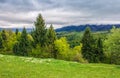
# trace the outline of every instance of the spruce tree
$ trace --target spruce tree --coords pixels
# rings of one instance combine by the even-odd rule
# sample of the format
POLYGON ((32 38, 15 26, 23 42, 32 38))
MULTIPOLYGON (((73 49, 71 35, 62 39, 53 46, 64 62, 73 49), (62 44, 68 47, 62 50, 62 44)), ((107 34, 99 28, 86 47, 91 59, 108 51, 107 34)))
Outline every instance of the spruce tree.
POLYGON ((0 38, 0 49, 4 48, 3 47, 3 41, 1 37, 0 38))
POLYGON ((19 31, 20 30, 16 29, 15 34, 17 35, 19 31))
POLYGON ((20 55, 21 49, 19 45, 19 42, 16 42, 13 47, 13 53, 16 55, 20 55))
POLYGON ((52 24, 48 30, 48 34, 47 34, 49 39, 48 42, 50 44, 54 44, 54 40, 55 41, 57 37, 56 36, 56 31, 55 33, 54 29, 52 24))
POLYGON ((29 46, 29 42, 28 42, 26 29, 24 28, 22 32, 20 41, 19 46, 20 48, 21 46, 21 55, 23 55, 23 56, 28 54, 27 47, 29 46))
POLYGON ((82 44, 83 44, 82 48, 82 52, 83 58, 87 59, 89 63, 90 62, 93 62, 94 58, 92 57, 94 57, 93 44, 94 40, 93 42, 93 37, 92 37, 90 28, 88 27, 87 27, 84 33, 82 40, 82 44))
POLYGON ((103 43, 101 38, 99 38, 97 42, 97 49, 98 53, 96 54, 99 60, 99 62, 103 62, 105 55, 104 57, 103 48, 103 43))
POLYGON ((35 23, 34 21, 35 26, 35 30, 33 35, 34 41, 35 39, 35 44, 40 44, 42 48, 43 47, 46 45, 47 33, 46 35, 47 30, 46 27, 45 22, 41 14, 39 14, 38 17, 37 16, 35 23))
POLYGON ((53 27, 52 24, 48 30, 48 35, 47 33, 48 37, 48 41, 47 39, 49 47, 51 53, 51 57, 57 58, 56 57, 56 52, 54 48, 54 43, 57 37, 56 36, 56 32, 55 32, 53 27))
POLYGON ((28 52, 32 51, 31 50, 31 48, 30 41, 28 39, 26 29, 24 28, 22 32, 21 36, 18 42, 18 43, 15 44, 13 48, 13 52, 18 55, 27 56, 28 56, 28 52))
POLYGON ((6 41, 7 39, 6 31, 4 30, 2 30, 1 37, 2 35, 2 40, 6 41))

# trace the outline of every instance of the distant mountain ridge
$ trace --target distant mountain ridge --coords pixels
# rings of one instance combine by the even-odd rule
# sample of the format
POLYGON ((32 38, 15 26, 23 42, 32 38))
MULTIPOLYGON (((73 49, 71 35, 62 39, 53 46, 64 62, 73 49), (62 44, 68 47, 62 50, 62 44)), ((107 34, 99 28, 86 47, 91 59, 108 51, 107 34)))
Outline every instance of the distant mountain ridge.
POLYGON ((84 25, 75 26, 77 25, 66 26, 61 28, 56 29, 57 32, 68 31, 66 32, 77 31, 84 31, 86 27, 90 26, 88 27, 90 27, 92 31, 107 31, 111 29, 112 29, 113 26, 117 27, 115 28, 120 28, 120 24, 115 24, 101 25, 93 25, 88 24, 84 25))
MULTIPOLYGON (((92 25, 89 24, 85 24, 87 25, 77 25, 79 26, 75 25, 65 26, 61 28, 55 29, 56 32, 60 32, 65 31, 69 32, 74 31, 84 31, 86 27, 90 26, 88 27, 90 27, 92 31, 107 31, 111 29, 112 29, 113 26, 117 27, 115 28, 120 28, 120 24, 112 24, 102 25, 98 25, 92 24, 94 25, 90 24, 92 25)), ((17 29, 21 32, 22 32, 23 28, 0 28, 0 31, 4 30, 2 29, 8 30, 12 30, 14 33, 16 30, 17 29)), ((26 28, 27 32, 31 32, 33 29, 34 28, 26 28)))
MULTIPOLYGON (((12 30, 14 33, 16 30, 17 29, 21 32, 22 32, 23 28, 0 28, 0 31, 5 30, 3 29, 8 30, 12 30)), ((26 28, 27 32, 31 32, 33 29, 34 28, 26 28)))

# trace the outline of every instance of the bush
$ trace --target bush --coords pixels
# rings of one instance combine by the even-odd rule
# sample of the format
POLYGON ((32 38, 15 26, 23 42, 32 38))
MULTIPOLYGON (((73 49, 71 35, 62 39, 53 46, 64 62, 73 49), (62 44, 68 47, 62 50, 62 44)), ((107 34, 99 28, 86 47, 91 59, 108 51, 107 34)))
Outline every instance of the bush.
POLYGON ((111 32, 108 36, 106 40, 104 42, 104 49, 106 53, 106 55, 109 59, 110 57, 110 63, 116 64, 120 64, 120 34, 119 36, 120 33, 120 29, 118 28, 119 29, 113 28, 111 31, 111 32))
POLYGON ((31 56, 39 58, 47 58, 51 57, 51 54, 48 47, 47 46, 45 47, 40 47, 40 45, 37 45, 35 49, 34 47, 32 50, 33 51, 29 53, 29 56, 31 56))
POLYGON ((120 65, 120 52, 112 52, 111 55, 111 63, 112 63, 120 65))

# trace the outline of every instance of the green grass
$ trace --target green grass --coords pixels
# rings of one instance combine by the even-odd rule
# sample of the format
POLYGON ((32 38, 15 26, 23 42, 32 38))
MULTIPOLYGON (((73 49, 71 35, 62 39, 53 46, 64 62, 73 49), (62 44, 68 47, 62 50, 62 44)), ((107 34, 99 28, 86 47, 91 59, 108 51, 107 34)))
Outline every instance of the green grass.
POLYGON ((99 64, 84 64, 73 62, 69 62, 60 60, 48 59, 44 59, 25 57, 12 56, 6 55, 0 55, 0 78, 120 78, 120 67, 119 65, 115 65, 99 64))

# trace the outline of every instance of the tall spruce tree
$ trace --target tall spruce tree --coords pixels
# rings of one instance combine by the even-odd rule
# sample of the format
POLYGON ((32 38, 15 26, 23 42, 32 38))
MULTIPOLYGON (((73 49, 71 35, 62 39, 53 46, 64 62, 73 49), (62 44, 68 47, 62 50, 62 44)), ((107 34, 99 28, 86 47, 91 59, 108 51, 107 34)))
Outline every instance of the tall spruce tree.
POLYGON ((52 24, 48 30, 48 34, 47 34, 49 39, 48 42, 50 44, 54 44, 54 40, 55 41, 57 37, 56 36, 56 31, 55 33, 54 29, 52 24))
POLYGON ((101 38, 99 38, 98 41, 97 46, 98 50, 98 54, 97 54, 100 62, 104 62, 103 61, 105 57, 103 50, 103 43, 101 38))
POLYGON ((30 42, 28 39, 26 29, 24 28, 21 35, 20 40, 15 44, 13 48, 13 52, 17 55, 27 56, 29 54, 27 53, 31 51, 31 49, 30 45, 31 47, 30 42))
POLYGON ((94 58, 92 57, 94 57, 93 44, 94 40, 93 42, 93 37, 92 37, 90 28, 88 27, 87 27, 84 33, 82 40, 82 44, 83 44, 82 48, 82 52, 83 58, 87 59, 89 63, 90 62, 94 62, 94 58))
POLYGON ((103 45, 102 40, 103 39, 99 38, 95 41, 97 42, 94 44, 94 52, 93 50, 94 54, 94 58, 93 56, 94 60, 95 63, 102 62, 103 62, 105 55, 104 57, 103 49, 103 45))
POLYGON ((38 17, 37 16, 35 23, 34 21, 35 26, 35 30, 33 35, 34 41, 35 39, 35 44, 40 44, 42 48, 43 47, 46 45, 47 36, 46 32, 47 34, 47 30, 46 27, 45 22, 41 14, 39 14, 38 17))
POLYGON ((51 57, 56 58, 56 52, 54 48, 54 43, 57 37, 56 36, 56 31, 55 33, 54 29, 52 24, 48 30, 48 34, 47 32, 48 40, 47 38, 49 47, 51 53, 51 57))

